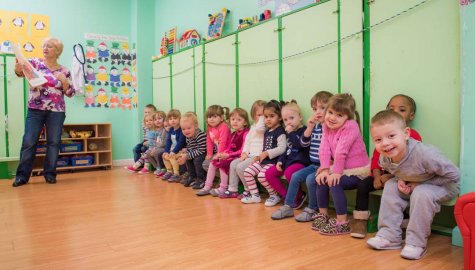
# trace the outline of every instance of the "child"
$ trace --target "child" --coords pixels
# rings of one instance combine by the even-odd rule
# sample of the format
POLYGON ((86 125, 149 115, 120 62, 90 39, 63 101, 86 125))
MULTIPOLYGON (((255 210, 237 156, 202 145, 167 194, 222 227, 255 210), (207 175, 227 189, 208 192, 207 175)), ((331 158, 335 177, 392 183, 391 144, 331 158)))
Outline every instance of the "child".
POLYGON ((167 119, 170 126, 170 130, 169 130, 166 144, 163 155, 162 155, 167 172, 162 175, 156 175, 163 180, 169 180, 169 182, 179 182, 180 180, 179 164, 178 163, 176 154, 181 151, 185 144, 185 137, 184 137, 180 127, 180 120, 181 114, 179 110, 171 109, 167 115, 167 119))
POLYGON ((271 219, 278 220, 288 217, 294 216, 293 209, 299 209, 305 200, 304 196, 298 198, 297 193, 302 182, 306 182, 308 194, 308 206, 299 215, 295 217, 296 221, 301 222, 306 222, 313 221, 314 216, 317 209, 316 184, 315 177, 316 169, 320 166, 319 151, 322 135, 322 125, 324 117, 324 114, 328 101, 333 94, 326 91, 320 91, 313 96, 311 100, 311 105, 313 112, 313 114, 307 122, 307 127, 301 138, 301 145, 304 147, 309 147, 309 157, 312 164, 301 170, 293 174, 290 180, 287 193, 285 197, 285 204, 279 209, 272 214, 271 219))
POLYGON ((284 153, 286 149, 286 138, 285 131, 281 124, 282 119, 281 114, 282 103, 276 100, 272 100, 265 104, 264 109, 265 124, 267 128, 264 135, 263 152, 258 157, 254 157, 253 162, 245 169, 244 176, 251 195, 242 198, 241 202, 246 204, 253 203, 260 203, 261 200, 254 177, 257 176, 259 181, 269 193, 270 197, 266 201, 265 206, 273 204, 277 193, 267 181, 265 175, 266 170, 276 164, 278 160, 278 157, 284 153))
POLYGON ((228 187, 230 164, 233 160, 241 155, 244 139, 249 130, 249 121, 247 112, 240 108, 235 108, 230 115, 230 124, 234 131, 231 135, 230 143, 227 148, 222 152, 218 152, 215 159, 211 162, 208 172, 206 182, 204 188, 197 192, 196 195, 201 196, 209 194, 213 196, 219 196, 224 194, 228 187), (211 189, 217 167, 219 168, 220 174, 220 185, 219 189, 211 189))
MULTIPOLYGON (((287 147, 286 152, 279 157, 279 160, 275 166, 271 166, 265 173, 265 177, 269 184, 276 190, 279 195, 273 197, 271 201, 265 206, 274 206, 281 201, 281 196, 285 198, 287 191, 280 179, 284 174, 287 181, 289 181, 294 173, 304 168, 310 163, 309 156, 309 147, 301 145, 301 139, 306 128, 307 127, 302 125, 302 116, 300 108, 294 100, 293 100, 282 107, 282 118, 284 123, 287 140, 287 147)), ((299 194, 300 198, 303 194, 299 194)))
POLYGON ((149 153, 148 158, 153 167, 156 169, 154 173, 156 175, 166 171, 162 156, 163 154, 166 143, 166 139, 168 134, 164 127, 164 123, 166 116, 165 112, 161 111, 157 111, 153 116, 154 118, 154 123, 156 127, 157 139, 156 137, 155 147, 151 149, 149 153))
POLYGON ((320 156, 321 166, 318 171, 316 179, 317 183, 317 198, 319 210, 319 214, 317 214, 312 228, 325 235, 333 235, 346 234, 350 233, 350 227, 347 218, 347 202, 344 190, 353 189, 357 188, 357 183, 369 175, 369 158, 366 152, 365 145, 362 138, 357 120, 357 115, 355 109, 355 102, 353 98, 350 94, 340 94, 331 97, 325 112, 325 118, 323 128, 323 135, 320 150, 320 156), (329 191, 331 192, 336 211, 336 218, 329 219, 328 213, 329 195, 329 191), (333 158, 333 167, 329 166, 333 158))
MULTIPOLYGON (((137 162, 139 158, 140 158, 142 153, 146 151, 147 147, 143 145, 146 140, 146 129, 144 121, 142 124, 142 135, 143 141, 135 146, 133 149, 134 158, 134 162, 137 162)), ((152 104, 147 104, 144 108, 144 119, 145 117, 145 116, 150 115, 157 111, 156 107, 152 104)))
MULTIPOLYGON (((217 155, 213 156, 214 149, 216 149, 216 153, 223 153, 228 147, 230 143, 231 136, 231 132, 228 126, 225 121, 229 118, 229 108, 218 105, 212 105, 206 110, 207 126, 207 150, 206 161, 210 162, 207 175, 207 179, 211 179, 211 184, 214 179, 216 170, 216 166, 211 162, 214 161, 214 162, 218 159, 217 155)), ((202 189, 206 183, 197 181, 193 184, 193 189, 202 189)))
MULTIPOLYGON (((358 183, 355 211, 354 209, 353 214, 355 221, 353 229, 350 235, 356 238, 365 238, 367 231, 367 221, 370 215, 369 208, 369 193, 377 189, 382 189, 386 181, 394 177, 387 172, 382 170, 378 163, 380 155, 375 148, 374 150, 371 163, 371 168, 372 176, 370 176, 358 183)), ((389 109, 398 113, 404 118, 407 126, 411 123, 415 116, 416 108, 416 103, 411 97, 401 94, 399 94, 392 97, 387 105, 386 109, 389 109)), ((410 129, 410 137, 422 142, 421 137, 417 131, 413 129, 410 129)))
POLYGON ((255 123, 251 127, 245 138, 240 158, 233 160, 230 165, 229 183, 228 190, 221 194, 220 193, 220 198, 239 198, 238 189, 239 180, 243 183, 244 187, 243 198, 249 195, 248 188, 244 176, 244 171, 249 165, 254 158, 259 156, 262 152, 265 129, 264 118, 264 106, 266 102, 262 100, 256 100, 251 107, 251 115, 255 123))
POLYGON ((440 202, 452 199, 459 193, 459 170, 433 146, 424 144, 411 138, 409 129, 401 115, 390 110, 377 113, 372 119, 370 128, 371 136, 377 150, 381 155, 379 162, 382 168, 395 176, 386 182, 381 201, 378 224, 379 229, 375 237, 369 239, 366 244, 375 249, 398 249, 402 247, 401 230, 401 225, 404 210, 409 206, 410 216, 406 234, 405 245, 401 252, 402 257, 408 259, 419 259, 426 253, 427 241, 431 231, 431 225, 434 215, 441 210, 440 202))
POLYGON ((145 139, 144 146, 147 146, 147 150, 143 153, 142 153, 140 158, 135 162, 133 166, 127 166, 126 169, 132 172, 137 172, 137 171, 141 174, 145 174, 149 173, 150 162, 148 158, 152 150, 155 146, 155 144, 157 137, 157 128, 154 123, 153 115, 149 114, 144 117, 144 121, 146 129, 145 139), (143 168, 140 170, 141 166, 143 168))
POLYGON ((192 112, 186 112, 181 119, 180 124, 183 134, 186 138, 186 149, 182 150, 182 155, 178 159, 178 164, 184 164, 186 163, 188 171, 188 177, 183 181, 183 185, 188 188, 195 181, 203 182, 205 177, 205 172, 202 166, 203 161, 205 160, 206 152, 206 134, 198 128, 198 120, 196 114, 192 112))

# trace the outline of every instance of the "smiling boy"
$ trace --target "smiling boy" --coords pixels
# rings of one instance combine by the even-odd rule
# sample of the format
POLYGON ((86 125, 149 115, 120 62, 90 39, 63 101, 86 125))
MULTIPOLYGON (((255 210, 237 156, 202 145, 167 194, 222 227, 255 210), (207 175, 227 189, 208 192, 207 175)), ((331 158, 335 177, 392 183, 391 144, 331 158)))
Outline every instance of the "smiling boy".
POLYGON ((410 217, 406 235, 406 243, 401 252, 402 257, 408 259, 420 259, 426 252, 427 241, 431 231, 431 224, 434 216, 441 208, 440 203, 451 199, 459 193, 459 169, 439 152, 434 146, 428 145, 410 138, 410 131, 401 115, 391 110, 378 112, 372 119, 370 129, 372 138, 376 149, 381 155, 379 162, 380 166, 395 176, 386 183, 383 193, 379 212, 378 229, 377 235, 366 242, 369 246, 377 250, 392 249, 400 249, 402 245, 402 231, 400 227, 403 219, 403 213, 406 208, 410 207, 410 217))

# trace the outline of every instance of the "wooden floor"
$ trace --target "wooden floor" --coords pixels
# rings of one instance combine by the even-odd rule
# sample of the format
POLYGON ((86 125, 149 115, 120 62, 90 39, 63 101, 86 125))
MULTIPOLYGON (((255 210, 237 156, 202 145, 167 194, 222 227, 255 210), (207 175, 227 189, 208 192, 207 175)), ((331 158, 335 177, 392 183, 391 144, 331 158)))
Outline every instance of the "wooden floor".
POLYGON ((276 221, 270 220, 270 215, 277 207, 266 208, 263 204, 244 205, 237 200, 195 196, 194 191, 179 184, 170 184, 157 179, 151 175, 138 175, 118 168, 113 170, 64 174, 59 175, 57 185, 45 184, 41 177, 34 177, 28 185, 17 188, 11 188, 11 181, 0 180, 0 269, 231 269, 452 269, 463 269, 463 248, 450 246, 450 238, 437 235, 430 236, 428 254, 420 261, 409 261, 401 258, 398 251, 375 251, 368 248, 364 240, 356 240, 347 235, 334 237, 323 236, 310 229, 310 223, 298 223, 291 219, 276 221))

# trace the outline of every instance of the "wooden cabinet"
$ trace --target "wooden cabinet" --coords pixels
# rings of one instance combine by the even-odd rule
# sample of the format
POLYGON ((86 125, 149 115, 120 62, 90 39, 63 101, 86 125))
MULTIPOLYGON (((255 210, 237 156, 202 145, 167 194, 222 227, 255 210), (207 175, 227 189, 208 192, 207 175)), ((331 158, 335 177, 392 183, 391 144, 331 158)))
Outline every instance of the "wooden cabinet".
MULTIPOLYGON (((59 163, 63 160, 68 161, 67 166, 58 166, 57 171, 68 170, 86 169, 93 168, 103 168, 108 169, 112 167, 112 129, 110 123, 97 123, 95 124, 65 124, 63 128, 65 133, 69 134, 71 130, 78 131, 92 131, 92 135, 88 138, 64 138, 62 135, 62 146, 59 155, 59 163), (92 162, 87 162, 86 157, 92 157, 92 162), (78 144, 81 148, 71 152, 71 149, 78 148, 78 144), (79 158, 85 158, 80 162, 76 161, 79 158), (73 158, 78 164, 72 164, 73 158)), ((45 154, 41 153, 37 152, 33 167, 33 173, 41 173, 43 170, 43 166, 45 154)), ((40 150, 42 144, 46 144, 46 140, 41 138, 40 137, 38 148, 40 150)))

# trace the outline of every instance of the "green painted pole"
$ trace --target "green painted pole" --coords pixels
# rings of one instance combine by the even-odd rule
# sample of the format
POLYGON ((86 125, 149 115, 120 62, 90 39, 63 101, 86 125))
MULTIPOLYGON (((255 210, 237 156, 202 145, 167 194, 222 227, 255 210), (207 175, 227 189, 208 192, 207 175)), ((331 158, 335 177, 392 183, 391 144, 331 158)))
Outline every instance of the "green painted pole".
MULTIPOLYGON (((341 5, 340 0, 338 0, 337 3, 337 31, 338 51, 338 93, 341 93, 341 14, 340 9, 341 5)), ((362 0, 364 1, 366 0, 362 0)))
POLYGON ((195 47, 193 47, 193 56, 192 54, 193 62, 193 85, 194 83, 193 91, 194 111, 196 114, 196 69, 195 52, 195 47))
POLYGON ((278 54, 279 64, 279 100, 283 100, 283 44, 282 29, 283 31, 282 24, 282 17, 278 17, 278 50, 279 56, 278 54))
MULTIPOLYGON (((3 55, 3 60, 4 66, 3 70, 4 82, 4 115, 7 116, 8 116, 8 100, 7 81, 7 62, 6 57, 7 56, 3 55)), ((5 131, 6 157, 9 157, 9 143, 8 128, 6 125, 5 131)))
POLYGON ((236 83, 235 90, 235 97, 236 95, 235 102, 235 107, 239 107, 239 40, 238 33, 240 32, 236 32, 235 37, 235 54, 236 58, 235 59, 235 74, 236 78, 235 79, 236 83))
POLYGON ((371 68, 370 61, 370 30, 371 26, 370 21, 370 7, 368 1, 363 1, 364 20, 363 43, 364 57, 363 59, 364 63, 363 98, 363 135, 367 150, 369 153, 369 140, 370 142, 369 133, 370 111, 370 99, 371 95, 370 78, 371 74, 370 72, 371 68))
POLYGON ((173 74, 172 55, 170 55, 169 58, 169 62, 170 78, 170 108, 173 109, 173 74))
MULTIPOLYGON (((206 76, 205 59, 205 55, 206 53, 205 48, 205 44, 203 44, 202 49, 202 73, 203 79, 202 77, 203 91, 203 123, 206 123, 206 76)), ((206 130, 206 124, 203 125, 205 132, 206 130)))

